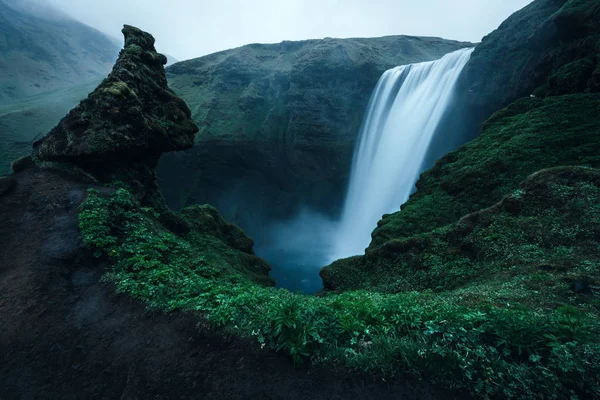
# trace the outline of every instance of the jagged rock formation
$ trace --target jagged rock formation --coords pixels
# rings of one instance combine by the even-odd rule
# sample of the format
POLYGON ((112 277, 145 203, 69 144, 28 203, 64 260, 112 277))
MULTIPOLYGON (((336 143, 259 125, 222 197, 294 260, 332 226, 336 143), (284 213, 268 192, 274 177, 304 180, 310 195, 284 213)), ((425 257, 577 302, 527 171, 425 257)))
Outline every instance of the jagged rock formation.
POLYGON ((186 149, 192 147, 194 135, 198 129, 191 119, 188 106, 168 88, 163 66, 167 62, 165 56, 156 52, 152 35, 130 26, 124 26, 125 45, 110 75, 83 101, 75 108, 46 136, 33 144, 33 158, 39 162, 65 162, 79 167, 101 182, 122 181, 131 186, 138 197, 147 202, 156 193, 155 174, 154 170, 162 152, 186 149))
POLYGON ((212 203, 228 218, 256 231, 268 220, 287 217, 294 214, 301 203, 333 214, 341 203, 350 167, 354 144, 371 93, 381 74, 387 69, 404 64, 438 59, 443 55, 472 44, 433 38, 393 36, 373 39, 327 39, 264 45, 254 44, 179 63, 166 69, 171 88, 190 105, 193 117, 200 127, 194 149, 182 153, 166 155, 159 166, 159 182, 169 203, 175 210, 196 203, 212 203))
MULTIPOLYGON (((168 88, 164 68, 166 57, 156 52, 153 36, 127 24, 123 29, 125 45, 111 73, 91 94, 76 107, 46 136, 33 144, 33 160, 38 166, 64 170, 72 174, 78 174, 95 182, 127 187, 140 205, 152 207, 164 228, 156 229, 166 233, 170 230, 179 234, 194 236, 202 250, 230 256, 221 258, 223 265, 230 265, 229 270, 237 270, 242 273, 252 271, 251 276, 265 285, 272 285, 273 281, 268 275, 270 268, 268 264, 254 255, 252 239, 236 226, 229 223, 211 206, 193 206, 179 214, 171 213, 157 189, 155 170, 159 157, 165 152, 192 148, 194 134, 199 130, 190 117, 190 111, 186 104, 168 88)), ((29 157, 13 162, 14 172, 30 169, 35 166, 29 157)))

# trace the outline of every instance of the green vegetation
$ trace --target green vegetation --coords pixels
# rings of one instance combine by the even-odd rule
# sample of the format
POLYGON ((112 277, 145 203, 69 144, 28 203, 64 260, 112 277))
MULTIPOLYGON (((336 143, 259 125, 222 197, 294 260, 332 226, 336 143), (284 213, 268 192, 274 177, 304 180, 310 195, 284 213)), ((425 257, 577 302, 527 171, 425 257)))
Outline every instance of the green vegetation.
POLYGON ((118 54, 120 46, 116 41, 102 33, 59 12, 47 3, 36 4, 33 8, 22 1, 0 1, 0 25, 2 29, 0 36, 0 53, 2 57, 0 64, 0 104, 7 104, 59 89, 67 89, 92 80, 98 81, 109 72, 118 54))
MULTIPOLYGON (((432 289, 436 291, 462 290, 476 301, 518 301, 526 303, 530 309, 551 308, 563 304, 570 304, 573 297, 568 285, 581 281, 590 286, 600 285, 600 242, 597 235, 600 228, 600 177, 599 170, 576 167, 563 167, 538 172, 521 184, 520 188, 492 207, 469 214, 457 222, 431 232, 388 241, 380 247, 367 251, 366 255, 336 262, 322 271, 323 278, 333 289, 344 290, 361 288, 385 292, 432 289)), ((580 299, 580 305, 587 304, 593 312, 600 311, 600 300, 592 296, 580 299)))
POLYGON ((600 94, 554 96, 546 99, 532 98, 522 99, 493 115, 484 125, 482 135, 456 151, 445 156, 430 170, 422 174, 417 185, 418 190, 402 208, 402 212, 395 213, 382 219, 374 233, 370 250, 382 245, 388 240, 407 237, 440 228, 456 221, 464 215, 492 205, 516 189, 527 176, 541 169, 564 165, 577 165, 600 168, 600 121, 597 117, 600 112, 600 94))
MULTIPOLYGON (((599 395, 600 344, 596 341, 600 331, 595 303, 580 306, 581 298, 556 307, 532 307, 526 304, 529 297, 501 299, 501 294, 493 301, 472 300, 476 289, 470 295, 456 291, 433 292, 428 290, 387 294, 363 291, 329 294, 319 298, 299 295, 258 285, 233 258, 222 255, 232 251, 215 243, 224 241, 195 229, 181 236, 171 233, 158 223, 156 211, 141 207, 126 189, 119 189, 108 197, 91 189, 80 210, 79 222, 84 244, 101 257, 108 257, 114 268, 105 277, 123 291, 153 307, 168 311, 179 309, 197 312, 205 323, 257 341, 259 346, 286 352, 297 362, 332 363, 387 375, 409 374, 454 388, 464 388, 479 396, 500 397, 591 397, 599 395)), ((547 173, 555 177, 549 186, 559 205, 578 208, 597 198, 600 179, 597 171, 579 171, 572 187, 573 175, 566 172, 547 173)), ((531 280, 537 285, 547 282, 553 270, 543 270, 531 280)), ((534 207, 535 195, 529 203, 526 199, 533 186, 514 196, 523 199, 524 207, 534 207)), ((582 261, 580 273, 597 271, 597 264, 582 261)), ((586 216, 591 223, 598 223, 598 215, 591 213, 586 216)), ((555 253, 573 254, 566 246, 555 253)), ((527 296, 536 292, 523 286, 527 296)))
POLYGON ((65 115, 91 92, 92 92, 99 82, 99 79, 95 79, 82 84, 54 90, 38 95, 12 102, 7 102, 0 104, 0 175, 10 173, 10 162, 31 153, 31 147, 33 142, 51 131, 65 115))
MULTIPOLYGON (((179 219, 179 226, 189 226, 188 232, 182 240, 157 222, 162 217, 156 210, 149 207, 141 207, 127 189, 120 187, 108 201, 92 190, 81 209, 79 221, 84 243, 96 251, 95 255, 100 256, 103 250, 112 259, 117 261, 115 271, 121 282, 129 282, 136 297, 145 292, 145 299, 155 306, 163 305, 175 298, 180 291, 185 295, 189 281, 195 279, 197 274, 211 278, 227 275, 234 279, 243 279, 268 285, 273 285, 268 275, 269 267, 265 262, 251 253, 252 239, 245 236, 239 228, 227 223, 210 208, 193 207, 184 211, 185 217, 171 216, 179 219), (192 257, 195 261, 191 266, 186 263, 192 257), (190 267, 190 277, 183 272, 190 267), (219 265, 214 270, 211 265, 219 265), (135 286, 136 282, 143 285, 135 286)), ((171 308, 181 305, 175 303, 171 308)))

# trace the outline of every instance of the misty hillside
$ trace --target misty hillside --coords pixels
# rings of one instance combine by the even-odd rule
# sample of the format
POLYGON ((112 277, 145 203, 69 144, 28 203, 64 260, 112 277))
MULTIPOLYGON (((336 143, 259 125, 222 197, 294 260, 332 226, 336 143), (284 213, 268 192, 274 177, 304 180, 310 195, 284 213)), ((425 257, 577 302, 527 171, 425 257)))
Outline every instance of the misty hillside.
POLYGON ((112 39, 100 32, 53 10, 40 6, 29 5, 19 0, 0 0, 0 66, 0 103, 3 104, 51 90, 65 87, 95 79, 99 80, 109 72, 117 56, 120 45, 112 39))

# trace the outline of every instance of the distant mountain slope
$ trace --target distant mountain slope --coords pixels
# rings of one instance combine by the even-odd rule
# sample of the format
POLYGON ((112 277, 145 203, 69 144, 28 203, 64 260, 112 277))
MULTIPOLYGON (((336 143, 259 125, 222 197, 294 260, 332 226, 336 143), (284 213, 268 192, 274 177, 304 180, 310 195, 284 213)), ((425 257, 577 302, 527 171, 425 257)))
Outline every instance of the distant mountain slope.
POLYGON ((27 6, 24 2, 16 0, 0 0, 0 76, 0 105, 30 96, 88 81, 95 78, 99 80, 110 71, 121 47, 117 42, 98 31, 44 6, 27 6))
POLYGON ((182 153, 165 155, 159 169, 159 176, 164 193, 173 208, 180 208, 190 204, 208 202, 247 229, 253 225, 249 219, 282 218, 294 213, 301 204, 331 212, 339 207, 351 161, 353 148, 368 101, 378 79, 385 70, 400 65, 437 59, 448 53, 473 44, 440 39, 403 36, 390 36, 381 38, 327 39, 271 44, 253 44, 178 63, 167 69, 170 85, 189 105, 195 121, 200 127, 196 148, 182 153))
POLYGON ((65 114, 87 96, 97 85, 101 81, 100 77, 84 83, 53 90, 10 103, 0 103, 0 175, 9 174, 11 162, 30 152, 33 141, 48 133, 61 119, 65 114))

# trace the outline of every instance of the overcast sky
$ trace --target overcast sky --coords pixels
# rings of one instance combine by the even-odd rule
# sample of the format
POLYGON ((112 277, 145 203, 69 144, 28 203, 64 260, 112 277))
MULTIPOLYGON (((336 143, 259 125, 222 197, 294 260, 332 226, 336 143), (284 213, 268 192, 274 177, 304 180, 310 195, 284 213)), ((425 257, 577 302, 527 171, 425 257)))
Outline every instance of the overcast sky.
POLYGON ((284 40, 296 40, 329 37, 372 37, 398 34, 432 36, 476 42, 495 28, 512 13, 528 4, 532 0, 245 0, 47 0, 75 18, 121 40, 120 30, 123 24, 131 24, 150 32, 157 38, 157 49, 180 60, 188 59, 250 43, 272 43, 284 40))

